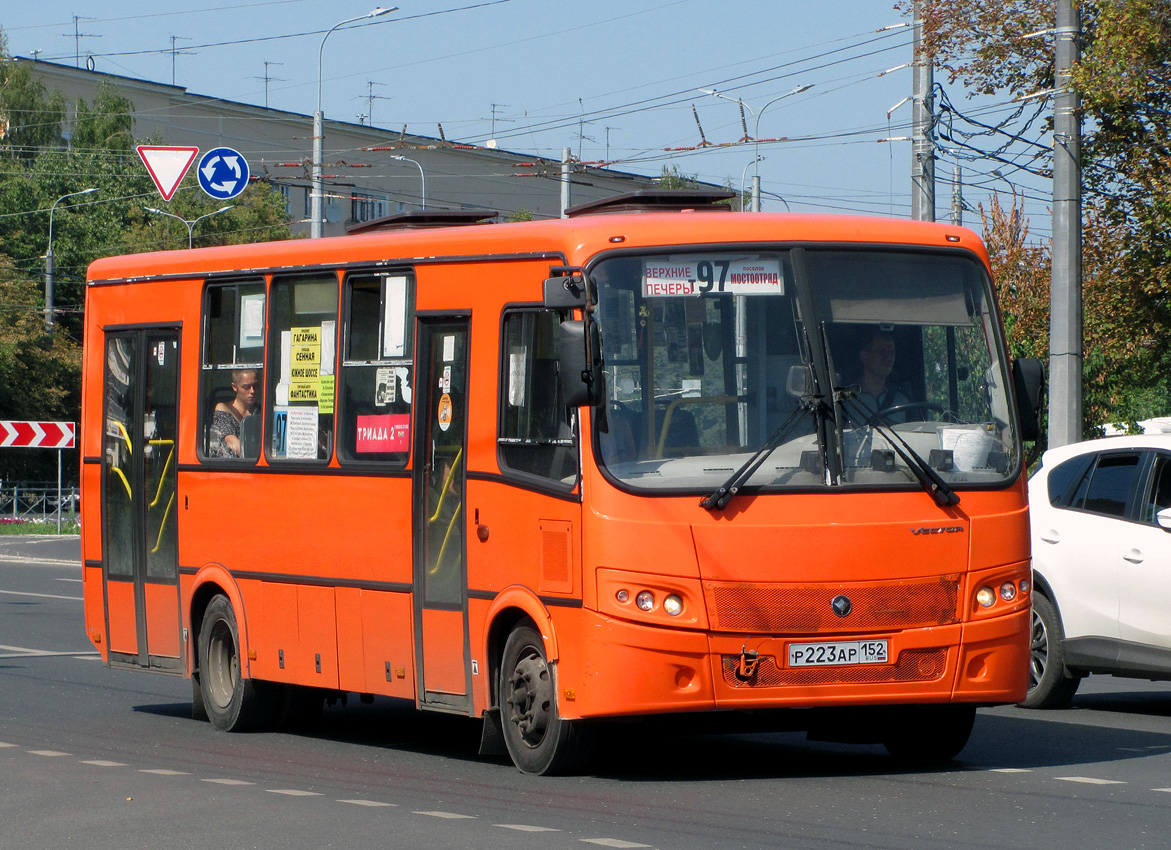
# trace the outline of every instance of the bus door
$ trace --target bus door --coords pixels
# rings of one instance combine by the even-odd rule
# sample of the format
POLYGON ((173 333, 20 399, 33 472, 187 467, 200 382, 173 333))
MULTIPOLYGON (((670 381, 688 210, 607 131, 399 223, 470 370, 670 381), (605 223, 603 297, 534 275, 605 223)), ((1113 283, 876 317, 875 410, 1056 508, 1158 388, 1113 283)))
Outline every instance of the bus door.
POLYGON ((419 319, 417 339, 417 398, 414 455, 414 600, 417 683, 419 704, 463 712, 471 710, 468 638, 465 487, 467 463, 468 361, 469 320, 449 316, 419 319))
POLYGON ((106 622, 111 663, 176 671, 182 670, 177 547, 177 404, 180 331, 173 327, 107 331, 105 353, 102 518, 103 563, 105 567, 106 622))

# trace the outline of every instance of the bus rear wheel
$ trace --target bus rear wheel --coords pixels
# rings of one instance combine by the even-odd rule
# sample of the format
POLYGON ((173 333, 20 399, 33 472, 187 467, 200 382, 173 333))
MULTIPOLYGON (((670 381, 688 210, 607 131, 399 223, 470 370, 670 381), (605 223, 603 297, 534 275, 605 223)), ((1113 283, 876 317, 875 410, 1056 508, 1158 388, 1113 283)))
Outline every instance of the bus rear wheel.
POLYGON ((200 631, 199 646, 199 681, 204 708, 211 723, 217 730, 233 732, 249 731, 263 728, 273 720, 276 705, 274 688, 267 683, 243 678, 241 674, 239 653, 240 647, 238 626, 232 605, 225 595, 217 595, 211 601, 205 611, 200 631))
POLYGON ((547 661, 542 638, 530 621, 513 629, 505 643, 500 671, 499 688, 503 734, 508 752, 513 762, 522 772, 538 775, 562 774, 575 772, 584 766, 588 750, 587 731, 580 722, 559 718, 553 672, 547 661))

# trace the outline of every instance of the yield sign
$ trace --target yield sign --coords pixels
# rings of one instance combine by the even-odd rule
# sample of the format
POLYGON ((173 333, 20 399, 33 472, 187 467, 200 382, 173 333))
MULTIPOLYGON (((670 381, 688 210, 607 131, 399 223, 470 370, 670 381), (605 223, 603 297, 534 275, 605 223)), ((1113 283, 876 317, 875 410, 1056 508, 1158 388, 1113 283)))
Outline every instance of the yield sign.
POLYGON ((12 421, 0 420, 0 447, 32 447, 66 449, 75 448, 75 422, 56 422, 12 421))
POLYGON ((163 199, 170 201, 199 152, 199 147, 173 146, 139 145, 136 149, 163 199))

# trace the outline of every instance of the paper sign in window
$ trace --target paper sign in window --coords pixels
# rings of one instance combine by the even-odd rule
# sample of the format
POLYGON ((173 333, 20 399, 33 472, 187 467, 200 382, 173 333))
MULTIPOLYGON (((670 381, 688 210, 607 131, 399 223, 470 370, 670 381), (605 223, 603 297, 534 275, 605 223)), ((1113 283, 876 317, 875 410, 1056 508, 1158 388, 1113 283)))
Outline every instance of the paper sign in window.
POLYGON ((368 453, 407 452, 409 445, 409 432, 410 414, 377 414, 375 415, 360 415, 356 417, 356 453, 368 453))
POLYGON ((263 346, 264 312, 265 294, 242 295, 241 300, 240 331, 240 348, 255 348, 263 346))
POLYGON ((388 277, 384 278, 385 289, 383 327, 384 327, 383 350, 382 354, 384 358, 398 358, 405 357, 407 299, 408 280, 406 277, 388 277))

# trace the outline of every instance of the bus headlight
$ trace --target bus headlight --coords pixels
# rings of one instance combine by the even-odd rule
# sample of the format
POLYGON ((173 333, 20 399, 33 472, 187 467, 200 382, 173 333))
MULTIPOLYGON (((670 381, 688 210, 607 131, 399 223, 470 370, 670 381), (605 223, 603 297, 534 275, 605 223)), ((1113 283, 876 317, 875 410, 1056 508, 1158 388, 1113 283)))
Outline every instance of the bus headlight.
POLYGON ((679 616, 682 612, 684 607, 682 598, 675 594, 670 594, 664 599, 663 608, 666 613, 671 616, 679 616))
POLYGON ((638 593, 635 600, 637 606, 640 610, 649 612, 655 608, 655 597, 652 591, 644 590, 638 593))
POLYGON ((1017 586, 1012 582, 1006 582, 1001 585, 999 590, 1001 598, 1007 602, 1013 601, 1017 594, 1017 586))
POLYGON ((979 605, 985 608, 991 607, 996 602, 996 594, 991 587, 980 587, 976 595, 976 599, 979 605))

